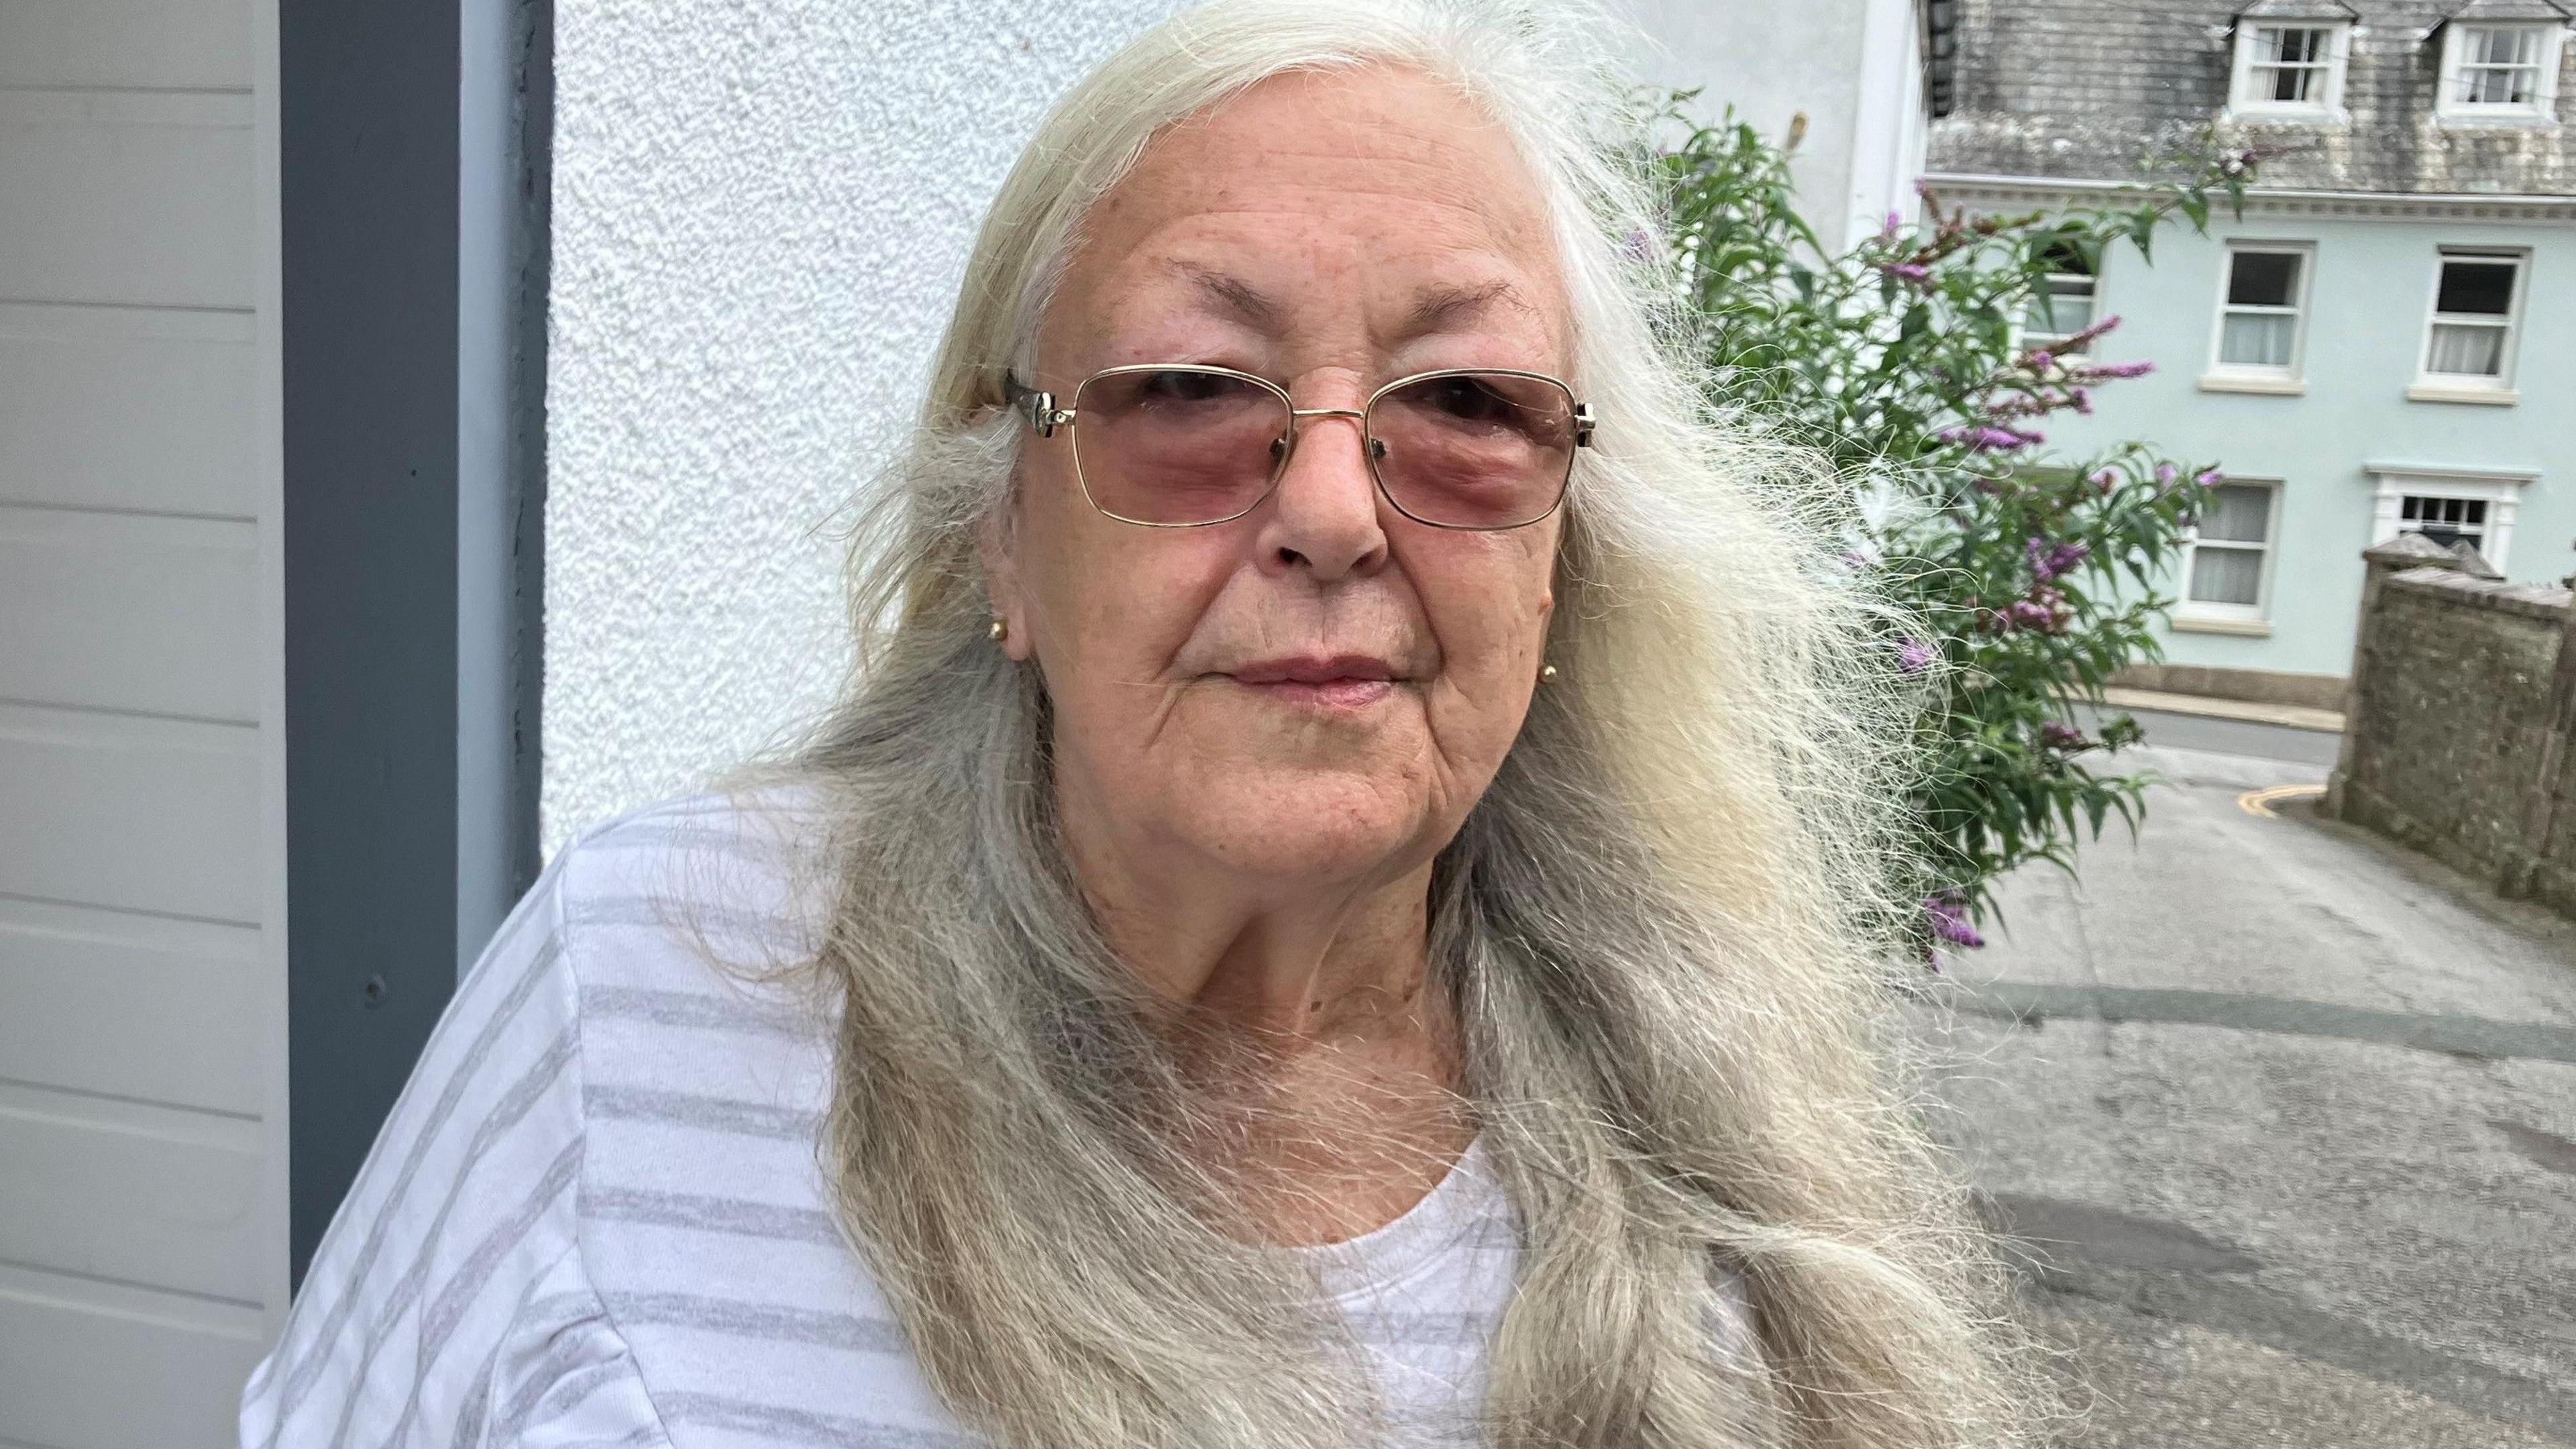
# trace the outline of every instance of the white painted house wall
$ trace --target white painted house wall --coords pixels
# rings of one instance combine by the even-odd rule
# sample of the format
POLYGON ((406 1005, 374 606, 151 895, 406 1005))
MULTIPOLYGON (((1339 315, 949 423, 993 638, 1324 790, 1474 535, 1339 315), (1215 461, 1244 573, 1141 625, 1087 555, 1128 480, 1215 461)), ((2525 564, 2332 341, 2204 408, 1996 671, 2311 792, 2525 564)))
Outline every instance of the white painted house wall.
POLYGON ((0 830, 0 1442, 78 1449, 205 1449, 227 1443, 240 1383, 283 1317, 286 1295, 282 712, 273 0, 0 0, 0 830))
MULTIPOLYGON (((908 424, 980 213, 1047 105, 1094 62, 1173 7, 1164 0, 889 0, 834 6, 680 0, 649 6, 558 0, 542 836, 549 852, 586 822, 689 787, 824 701, 845 660, 833 516, 908 424)), ((1633 0, 1643 78, 1735 98, 1775 137, 1802 108, 1810 115, 1800 180, 1834 235, 1908 198, 1921 147, 1913 0, 1848 0, 1791 8, 1754 0, 1633 0)))
POLYGON ((1827 0, 1788 6, 1773 0, 1631 0, 1639 29, 1647 40, 1640 57, 1640 79, 1673 90, 1703 88, 1696 106, 1713 120, 1728 105, 1774 142, 1789 138, 1795 116, 1806 116, 1805 132, 1792 155, 1792 171, 1804 210, 1829 250, 1838 250, 1878 227, 1889 209, 1911 212, 1925 150, 1918 0, 1827 0))

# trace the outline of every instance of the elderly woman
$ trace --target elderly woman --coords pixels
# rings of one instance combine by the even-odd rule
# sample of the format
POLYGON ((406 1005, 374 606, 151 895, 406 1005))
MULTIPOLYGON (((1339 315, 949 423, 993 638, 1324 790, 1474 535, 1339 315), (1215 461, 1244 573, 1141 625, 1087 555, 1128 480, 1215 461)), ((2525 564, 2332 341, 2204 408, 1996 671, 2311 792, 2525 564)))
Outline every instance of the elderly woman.
POLYGON ((1007 1449, 1310 1449, 1390 1445, 1906 1448, 2015 1442, 2021 1398, 1987 1260, 1909 1112, 1882 1031, 1890 695, 1772 457, 1705 419, 1689 365, 1659 343, 1653 233, 1578 12, 1477 13, 1430 0, 1223 0, 1136 41, 1063 100, 1007 181, 977 242, 914 443, 888 479, 857 566, 858 670, 806 747, 717 795, 629 815, 562 852, 463 986, 320 1252, 243 1410, 244 1445, 995 1445, 1007 1449))

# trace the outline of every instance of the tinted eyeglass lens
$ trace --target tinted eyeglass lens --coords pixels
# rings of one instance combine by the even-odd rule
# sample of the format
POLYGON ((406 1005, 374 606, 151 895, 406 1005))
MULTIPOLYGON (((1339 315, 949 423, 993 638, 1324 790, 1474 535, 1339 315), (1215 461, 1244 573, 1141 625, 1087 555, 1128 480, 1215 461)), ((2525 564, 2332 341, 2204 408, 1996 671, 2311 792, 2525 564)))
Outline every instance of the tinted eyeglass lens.
POLYGON ((1504 373, 1456 373, 1423 378, 1380 396, 1371 407, 1367 426, 1378 445, 1375 462, 1383 487, 1400 509, 1420 521, 1457 527, 1497 528, 1529 523, 1550 513, 1563 494, 1575 446, 1574 403, 1568 390, 1553 381, 1504 373))
POLYGON ((1083 484, 1095 505, 1112 515, 1143 523, 1184 524, 1213 522, 1237 516, 1255 504, 1270 486, 1292 418, 1282 397, 1246 379, 1215 372, 1176 367, 1096 375, 1077 394, 1074 434, 1083 484))

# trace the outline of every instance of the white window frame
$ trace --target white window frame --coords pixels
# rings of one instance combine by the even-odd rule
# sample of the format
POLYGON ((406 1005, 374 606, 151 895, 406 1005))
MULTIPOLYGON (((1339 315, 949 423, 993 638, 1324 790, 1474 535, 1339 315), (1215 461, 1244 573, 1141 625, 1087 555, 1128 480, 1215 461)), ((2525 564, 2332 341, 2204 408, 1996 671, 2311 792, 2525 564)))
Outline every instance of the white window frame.
MULTIPOLYGON (((2054 355, 2091 356, 2092 344, 2074 354, 2059 354, 2055 344, 2071 334, 2044 334, 2031 332, 2027 326, 2027 307, 2013 322, 2013 337, 2016 350, 2027 350, 2035 347, 2048 348, 2054 355)), ((2051 272, 2044 275, 2040 286, 2047 288, 2060 281, 2081 281, 2090 285, 2089 298, 2092 304, 2088 326, 2098 324, 2106 314, 2103 307, 2102 278, 2098 269, 2090 273, 2051 272)), ((2109 251, 2105 248, 2105 261, 2109 251)))
POLYGON ((2559 70, 2567 26, 2551 22, 2502 22, 2487 24, 2453 21, 2441 26, 2443 39, 2436 93, 2435 116, 2443 124, 2555 125, 2559 70), (2534 100, 2522 104, 2467 101, 2461 97, 2468 33, 2491 30, 2535 31, 2540 37, 2534 100))
POLYGON ((2349 21, 2318 18, 2275 21, 2259 19, 2240 20, 2235 27, 2234 54, 2226 116, 2232 119, 2294 120, 2345 120, 2344 96, 2352 27, 2349 21), (2315 30, 2328 32, 2318 96, 2310 101, 2286 102, 2255 95, 2260 35, 2265 30, 2315 30))
POLYGON ((2453 492, 2429 492, 2401 491, 2399 502, 2399 526, 2401 531, 2424 533, 2428 522, 2457 533, 2484 557, 2493 540, 2494 506, 2492 500, 2453 492), (2408 503, 2440 505, 2458 505, 2464 514, 2473 509, 2478 511, 2474 523, 2464 517, 2456 527, 2421 518, 2410 520, 2404 517, 2408 503))
POLYGON ((2257 238, 2231 238, 2223 245, 2221 270, 2217 283, 2207 369, 2200 382, 2205 390, 2296 394, 2304 392, 2304 352, 2317 250, 2314 242, 2257 238), (2289 362, 2284 366, 2233 364, 2222 361, 2227 318, 2232 310, 2229 300, 2236 257, 2245 254, 2292 254, 2300 258, 2293 303, 2288 310, 2294 319, 2289 362))
POLYGON ((2285 479, 2231 475, 2221 478, 2221 486, 2259 487, 2268 497, 2256 602, 2250 605, 2193 600, 2189 595, 2199 549, 2205 546, 2233 552, 2251 551, 2255 547, 2239 541, 2212 541, 2204 546, 2196 523, 2185 534, 2176 583, 2176 603, 2172 617, 2175 625, 2188 630, 2197 624, 2206 632, 2268 633, 2274 578, 2281 545, 2281 519, 2285 479))
MULTIPOLYGON (((2509 404, 2519 401, 2515 381, 2522 315, 2532 261, 2530 249, 2509 247, 2446 246, 2438 248, 2420 341, 2415 379, 2408 389, 2408 398, 2417 401, 2509 404), (2446 315, 2437 311, 2444 269, 2453 260, 2509 262, 2514 266, 2512 290, 2503 326, 2502 371, 2494 376, 2432 372, 2429 367, 2434 344, 2434 327, 2444 323, 2446 315)), ((2474 321, 2461 325, 2485 325, 2474 321)))
POLYGON ((2539 475, 2536 470, 2421 465, 2406 463, 2365 462, 2362 469, 2374 479, 2372 547, 2394 540, 2404 528, 2400 516, 2404 496, 2462 499, 2487 503, 2485 540, 2478 552, 2501 573, 2509 570, 2510 548, 2523 492, 2539 475))

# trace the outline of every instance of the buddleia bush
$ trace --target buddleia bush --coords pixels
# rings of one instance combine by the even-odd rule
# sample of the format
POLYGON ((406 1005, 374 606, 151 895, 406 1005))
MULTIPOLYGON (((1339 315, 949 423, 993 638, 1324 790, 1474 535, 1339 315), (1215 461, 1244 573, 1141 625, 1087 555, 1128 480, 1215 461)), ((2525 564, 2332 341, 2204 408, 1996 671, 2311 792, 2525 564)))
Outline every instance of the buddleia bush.
POLYGON ((2165 589, 2219 471, 2136 440, 2084 457, 2051 450, 2044 427, 2054 415, 2092 412, 2095 390, 2149 371, 2149 362, 2101 363, 2090 356, 2120 320, 2109 316, 2052 345, 2023 343, 2025 319, 2049 319, 2051 273, 2098 273, 2106 250, 2126 244, 2151 261, 2155 235, 2174 223, 2205 231, 2214 199, 2238 206, 2257 157, 2242 150, 2160 158, 2121 206, 1973 215, 1926 190, 1919 222, 1891 214, 1879 231, 1832 255, 1798 211, 1786 151, 1731 115, 1712 125, 1692 120, 1687 93, 1670 98, 1649 164, 1667 210, 1675 262, 1699 313, 1687 335, 1713 362, 1714 407, 1760 421, 1827 455, 1853 486, 1853 536, 1842 562, 1898 607, 1881 641, 1898 669, 1921 680, 1924 769, 1910 806, 1922 901, 1910 931, 1929 960, 1945 947, 1978 946, 1999 877, 2032 859, 2074 870, 2077 847, 2116 817, 2135 830, 2149 777, 2113 771, 2111 756, 2140 737, 2133 718, 2104 707, 2103 688, 2122 665, 2160 656, 2152 624, 2172 605, 2165 589), (2077 703, 2100 723, 2087 734, 2077 703))

